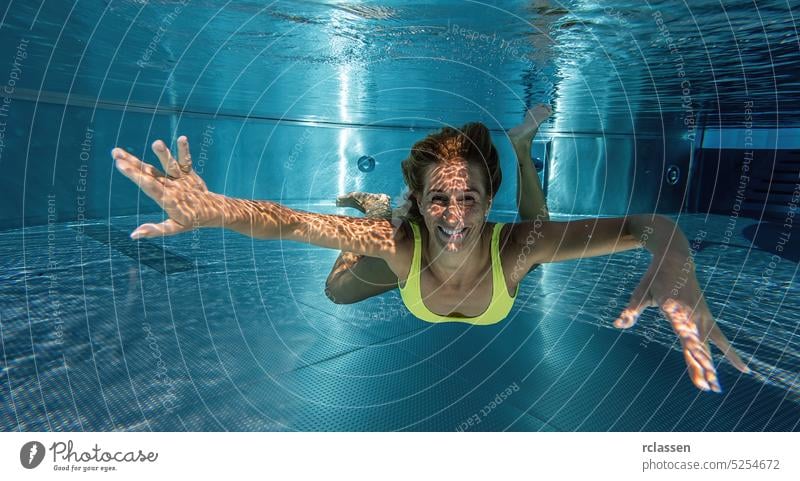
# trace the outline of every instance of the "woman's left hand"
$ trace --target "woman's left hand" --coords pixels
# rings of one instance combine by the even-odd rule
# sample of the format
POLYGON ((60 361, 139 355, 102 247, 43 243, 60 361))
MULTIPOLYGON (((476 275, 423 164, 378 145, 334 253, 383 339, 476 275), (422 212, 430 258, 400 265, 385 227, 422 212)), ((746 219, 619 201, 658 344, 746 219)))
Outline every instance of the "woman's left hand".
POLYGON ((651 306, 660 307, 680 339, 691 380, 699 389, 722 392, 713 361, 708 341, 709 337, 720 348, 731 363, 743 373, 750 373, 749 369, 737 354, 715 322, 702 293, 695 275, 693 262, 691 256, 669 253, 664 256, 654 256, 649 268, 634 292, 628 306, 614 323, 616 328, 630 328, 635 324, 643 310, 651 306))

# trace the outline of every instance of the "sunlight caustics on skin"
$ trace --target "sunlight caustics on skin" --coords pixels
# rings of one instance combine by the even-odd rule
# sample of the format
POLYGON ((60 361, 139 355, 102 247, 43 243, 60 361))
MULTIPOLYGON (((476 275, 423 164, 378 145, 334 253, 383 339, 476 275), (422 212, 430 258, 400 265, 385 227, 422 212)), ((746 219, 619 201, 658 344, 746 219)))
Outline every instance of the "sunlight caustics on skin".
POLYGON ((481 185, 473 180, 476 172, 471 172, 471 165, 460 159, 453 159, 438 165, 429 171, 429 183, 424 196, 424 208, 427 214, 426 219, 437 219, 437 225, 428 224, 428 231, 435 235, 445 243, 445 249, 451 252, 457 251, 475 241, 477 236, 481 234, 485 221, 485 215, 489 212, 483 210, 481 200, 486 196, 481 185))
POLYGON ((165 210, 170 218, 159 224, 144 224, 136 229, 130 236, 135 239, 172 235, 188 231, 195 227, 226 227, 256 238, 293 240, 310 243, 324 247, 356 251, 378 257, 385 253, 393 253, 395 249, 392 225, 388 220, 321 215, 290 209, 272 202, 230 198, 210 192, 203 181, 192 169, 187 138, 181 137, 179 141, 179 162, 160 140, 153 143, 153 149, 168 174, 164 174, 148 164, 119 148, 112 151, 118 170, 135 183, 165 210))
POLYGON ((706 341, 700 339, 700 333, 696 322, 692 319, 690 310, 673 300, 667 300, 662 307, 680 340, 684 350, 684 355, 692 382, 701 389, 722 392, 713 364, 710 350, 706 341))

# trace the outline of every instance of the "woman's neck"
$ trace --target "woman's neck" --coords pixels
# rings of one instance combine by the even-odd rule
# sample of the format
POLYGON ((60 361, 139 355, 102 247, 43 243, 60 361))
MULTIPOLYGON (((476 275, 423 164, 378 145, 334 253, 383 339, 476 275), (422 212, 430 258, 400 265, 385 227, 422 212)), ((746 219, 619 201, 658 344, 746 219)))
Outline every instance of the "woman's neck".
POLYGON ((485 240, 484 232, 488 231, 488 223, 480 234, 482 234, 472 245, 464 246, 457 252, 450 252, 442 245, 431 240, 430 233, 426 231, 427 242, 423 245, 423 266, 427 266, 431 273, 443 284, 453 285, 457 286, 462 284, 471 285, 485 273, 487 268, 491 263, 490 245, 485 240))

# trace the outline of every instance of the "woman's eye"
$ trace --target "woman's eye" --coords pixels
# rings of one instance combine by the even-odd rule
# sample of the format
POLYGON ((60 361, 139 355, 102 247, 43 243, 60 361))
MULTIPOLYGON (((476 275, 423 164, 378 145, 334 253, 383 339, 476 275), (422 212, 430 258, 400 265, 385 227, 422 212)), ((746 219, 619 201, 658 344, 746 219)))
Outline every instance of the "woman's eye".
POLYGON ((446 198, 442 196, 435 196, 433 197, 432 198, 432 202, 437 203, 446 203, 446 198))

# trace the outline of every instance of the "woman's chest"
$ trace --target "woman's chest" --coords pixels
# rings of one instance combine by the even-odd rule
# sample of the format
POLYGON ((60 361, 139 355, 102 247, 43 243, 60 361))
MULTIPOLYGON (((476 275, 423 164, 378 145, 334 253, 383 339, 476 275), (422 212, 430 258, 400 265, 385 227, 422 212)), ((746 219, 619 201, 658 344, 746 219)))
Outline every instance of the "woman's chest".
POLYGON ((452 317, 476 317, 482 314, 488 309, 493 297, 493 286, 491 270, 486 273, 470 285, 462 284, 457 287, 443 283, 424 270, 420 275, 420 289, 423 301, 428 310, 438 315, 452 317))

